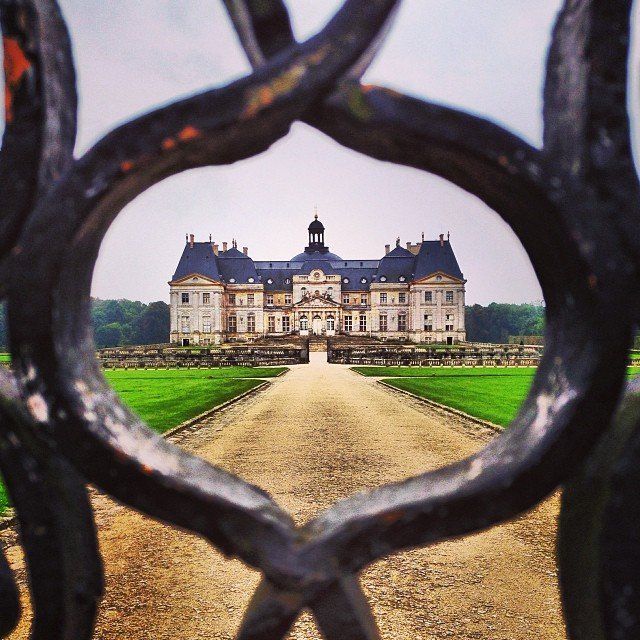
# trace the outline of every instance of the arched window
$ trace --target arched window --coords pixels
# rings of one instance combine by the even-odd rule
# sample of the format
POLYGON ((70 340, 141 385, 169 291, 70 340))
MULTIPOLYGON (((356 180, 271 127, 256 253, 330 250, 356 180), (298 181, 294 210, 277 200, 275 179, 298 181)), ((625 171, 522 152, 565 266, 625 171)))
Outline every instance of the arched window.
POLYGON ((333 298, 333 287, 328 287, 327 292, 328 299, 329 298, 333 298))
POLYGON ((306 297, 307 293, 307 291, 306 287, 302 287, 301 290, 301 296, 302 298, 306 297))
POLYGON ((299 322, 300 330, 308 330, 308 320, 307 316, 301 316, 299 322))

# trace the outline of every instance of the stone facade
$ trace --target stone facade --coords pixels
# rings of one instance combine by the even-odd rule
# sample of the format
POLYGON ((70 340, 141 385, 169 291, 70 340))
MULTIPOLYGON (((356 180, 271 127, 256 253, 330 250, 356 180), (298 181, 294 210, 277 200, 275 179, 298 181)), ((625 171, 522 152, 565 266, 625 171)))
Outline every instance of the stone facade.
POLYGON ((465 280, 452 250, 449 237, 400 246, 399 238, 393 251, 387 244, 385 254, 380 260, 345 260, 330 252, 324 241, 324 228, 317 217, 309 226, 309 244, 304 251, 288 261, 255 261, 250 258, 246 246, 241 253, 234 241, 230 247, 212 242, 196 242, 193 236, 189 236, 174 276, 169 283, 171 303, 171 342, 179 344, 216 344, 228 341, 246 341, 265 336, 350 334, 409 340, 414 342, 455 343, 465 340, 465 280))

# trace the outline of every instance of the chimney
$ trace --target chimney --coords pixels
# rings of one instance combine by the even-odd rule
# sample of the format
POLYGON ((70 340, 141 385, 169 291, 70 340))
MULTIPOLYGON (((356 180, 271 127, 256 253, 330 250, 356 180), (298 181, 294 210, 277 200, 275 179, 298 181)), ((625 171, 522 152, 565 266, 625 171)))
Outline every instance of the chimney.
POLYGON ((396 245, 397 247, 400 246, 400 237, 398 236, 396 240, 396 245))
POLYGON ((441 247, 444 246, 444 234, 440 234, 439 236, 440 244, 441 247))
POLYGON ((194 245, 194 234, 189 234, 189 244, 192 249, 194 245))
POLYGON ((450 233, 448 230, 447 235, 447 241, 451 240, 450 239, 450 233))
POLYGON ((223 245, 223 252, 226 252, 227 250, 228 243, 226 242, 227 241, 223 242, 222 247, 223 245))
POLYGON ((409 240, 406 244, 406 246, 407 250, 411 250, 412 243, 409 240))
POLYGON ((246 256, 248 256, 248 247, 244 246, 246 247, 243 247, 243 254, 246 256))
POLYGON ((390 253, 390 244, 386 244, 385 247, 385 255, 390 253))
POLYGON ((213 242, 212 241, 212 234, 209 234, 209 243, 213 242))
POLYGON ((213 249, 214 255, 218 255, 219 246, 217 243, 213 243, 213 249))
POLYGON ((189 240, 188 235, 189 234, 185 234, 185 242, 187 242, 187 244, 189 240))
POLYGON ((425 236, 424 232, 422 232, 421 239, 422 242, 424 242, 424 234, 425 236))

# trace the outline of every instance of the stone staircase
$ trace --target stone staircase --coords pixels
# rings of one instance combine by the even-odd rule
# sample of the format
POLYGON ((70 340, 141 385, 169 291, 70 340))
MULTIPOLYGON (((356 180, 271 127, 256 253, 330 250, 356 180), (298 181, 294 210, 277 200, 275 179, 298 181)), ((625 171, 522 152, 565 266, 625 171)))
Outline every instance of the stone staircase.
POLYGON ((327 337, 314 335, 309 337, 309 352, 327 352, 327 337))

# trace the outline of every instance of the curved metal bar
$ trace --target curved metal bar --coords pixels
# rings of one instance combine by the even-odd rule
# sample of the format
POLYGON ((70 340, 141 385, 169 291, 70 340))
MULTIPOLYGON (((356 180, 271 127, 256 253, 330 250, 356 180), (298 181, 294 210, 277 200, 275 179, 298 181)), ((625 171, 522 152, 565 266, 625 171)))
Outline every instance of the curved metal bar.
MULTIPOLYGON (((57 177, 71 165, 76 133, 76 112, 77 104, 73 61, 67 30, 56 3, 51 0, 15 0, 0 3, 0 26, 3 34, 5 85, 6 124, 0 151, 0 242, 0 271, 7 268, 1 262, 13 246, 25 221, 37 200, 57 177)), ((0 294, 4 291, 7 277, 0 277, 0 294)))
MULTIPOLYGON (((505 130, 485 120, 377 87, 363 87, 358 82, 344 81, 337 92, 308 111, 304 120, 344 145, 378 159, 419 168, 441 176, 482 199, 509 223, 529 254, 544 291, 548 306, 547 351, 532 390, 510 430, 475 456, 456 465, 345 500, 308 525, 310 538, 331 547, 330 553, 338 553, 342 565, 355 571, 380 556, 408 546, 419 545, 486 527, 514 516, 535 504, 571 474, 581 460, 574 447, 576 430, 581 429, 584 454, 597 440, 615 404, 626 360, 626 344, 610 354, 611 334, 602 330, 603 319, 589 310, 614 301, 621 292, 617 280, 628 272, 626 259, 609 261, 605 270, 589 263, 569 224, 573 219, 558 204, 558 188, 550 178, 547 157, 505 130), (603 284, 599 291, 594 291, 585 275, 590 273, 603 284), (579 331, 568 308, 585 322, 579 331), (609 366, 609 376, 596 376, 596 372, 609 366), (599 399, 610 398, 605 407, 599 399)), ((601 221, 595 237, 606 252, 621 239, 610 231, 605 242, 601 221)), ((632 320, 628 315, 616 327, 628 339, 632 320)), ((245 31, 260 25, 246 20, 238 25, 245 31)), ((319 553, 312 542, 308 553, 319 553)))
POLYGON ((56 442, 86 477, 124 502, 154 516, 202 534, 227 553, 238 555, 250 564, 270 568, 273 575, 289 572, 291 563, 285 561, 295 538, 290 519, 265 493, 235 477, 181 451, 155 435, 119 403, 98 369, 89 327, 89 291, 93 266, 103 234, 124 204, 157 181, 191 167, 232 162, 261 151, 286 132, 292 119, 299 116, 324 87, 347 69, 359 57, 393 6, 396 0, 349 0, 321 34, 255 73, 251 77, 158 110, 114 131, 85 155, 37 209, 19 243, 9 301, 12 350, 29 409, 46 437, 56 442), (18 292, 25 286, 39 291, 39 320, 33 318, 18 292), (50 231, 55 223, 55 239, 50 231), (27 315, 29 330, 24 330, 27 315))
POLYGON ((591 640, 605 638, 632 640, 640 635, 640 621, 636 613, 640 610, 640 579, 637 569, 640 559, 640 541, 638 530, 640 507, 638 488, 640 481, 640 427, 637 419, 640 414, 640 381, 636 380, 629 388, 612 427, 586 461, 579 473, 565 486, 559 523, 558 556, 563 602, 569 635, 574 640, 591 640))
MULTIPOLYGON (((627 261, 625 277, 637 287, 640 283, 640 236, 632 231, 638 227, 637 203, 640 196, 637 174, 632 155, 630 126, 627 99, 628 62, 631 33, 631 0, 592 0, 588 2, 567 2, 557 20, 549 53, 544 94, 544 152, 552 169, 563 177, 553 198, 562 202, 566 217, 571 219, 574 233, 581 238, 582 250, 593 263, 605 264, 611 260, 607 245, 588 241, 587 236, 597 235, 598 217, 593 215, 594 201, 617 229, 620 242, 624 248, 627 261), (588 198, 581 197, 586 191, 588 198)), ((640 298, 633 295, 627 303, 634 306, 636 318, 640 317, 640 298)))
MULTIPOLYGON (((83 481, 64 459, 54 450, 29 438, 27 425, 32 421, 20 407, 19 396, 13 375, 8 371, 0 368, 0 466, 11 501, 16 509, 21 543, 24 547, 30 585, 33 619, 30 637, 34 640, 73 638, 80 640, 91 638, 98 602, 103 592, 102 569, 91 509, 83 481)), ((7 619, 14 625, 17 621, 15 617, 7 619)), ((4 606, 11 604, 10 596, 4 606)))
POLYGON ((0 552, 0 637, 6 637, 14 630, 20 618, 21 611, 18 591, 12 571, 5 556, 4 552, 0 552))
MULTIPOLYGON (((389 553, 490 527, 531 507, 571 475, 595 446, 610 419, 623 383, 629 340, 640 305, 637 293, 626 308, 617 303, 638 280, 638 238, 625 239, 625 225, 640 220, 638 184, 631 160, 625 93, 630 1, 570 0, 559 17, 549 60, 545 100, 545 148, 539 151, 491 122, 353 80, 365 69, 394 8, 395 0, 349 0, 321 33, 303 45, 295 44, 285 6, 278 0, 227 0, 227 6, 256 72, 250 77, 159 109, 117 129, 71 166, 51 190, 47 181, 12 255, 9 291, 9 320, 19 385, 30 418, 15 421, 25 467, 35 464, 44 478, 20 504, 22 481, 13 487, 21 516, 35 522, 29 503, 55 491, 79 503, 65 507, 78 526, 79 546, 92 556, 87 499, 68 463, 120 500, 149 514, 205 536, 223 550, 262 570, 267 578, 257 592, 238 637, 250 639, 283 637, 302 607, 311 607, 326 637, 377 638, 376 628, 353 574, 370 562, 389 553), (347 146, 375 158, 419 168, 441 176, 482 199, 510 224, 531 258, 548 303, 546 353, 528 397, 510 429, 477 454, 454 465, 342 501, 301 530, 263 491, 160 440, 120 403, 106 383, 95 360, 90 327, 89 294, 92 269, 107 228, 124 205, 157 181, 189 168, 233 162, 259 153, 285 134, 294 119, 302 119, 347 146), (36 302, 23 299, 25 289, 36 302)), ((73 573, 80 556, 56 540, 62 554, 54 560, 71 585, 86 584, 87 601, 78 620, 89 625, 99 587, 90 573, 73 573)), ((53 511, 47 525, 59 537, 61 512, 53 511)), ((16 397, 5 391, 3 415, 16 405, 16 397)), ((69 621, 75 615, 65 593, 55 611, 67 607, 69 621)), ((0 454, 14 483, 21 474, 0 454)), ((610 540, 620 541, 613 528, 603 528, 610 540)), ((604 606, 603 619, 622 610, 604 606)), ((13 442, 0 428, 0 445, 13 442)), ((618 591, 625 585, 615 579, 609 583, 618 591)), ((37 110, 39 93, 29 93, 37 110)), ((34 7, 55 6, 34 0, 34 7)))

